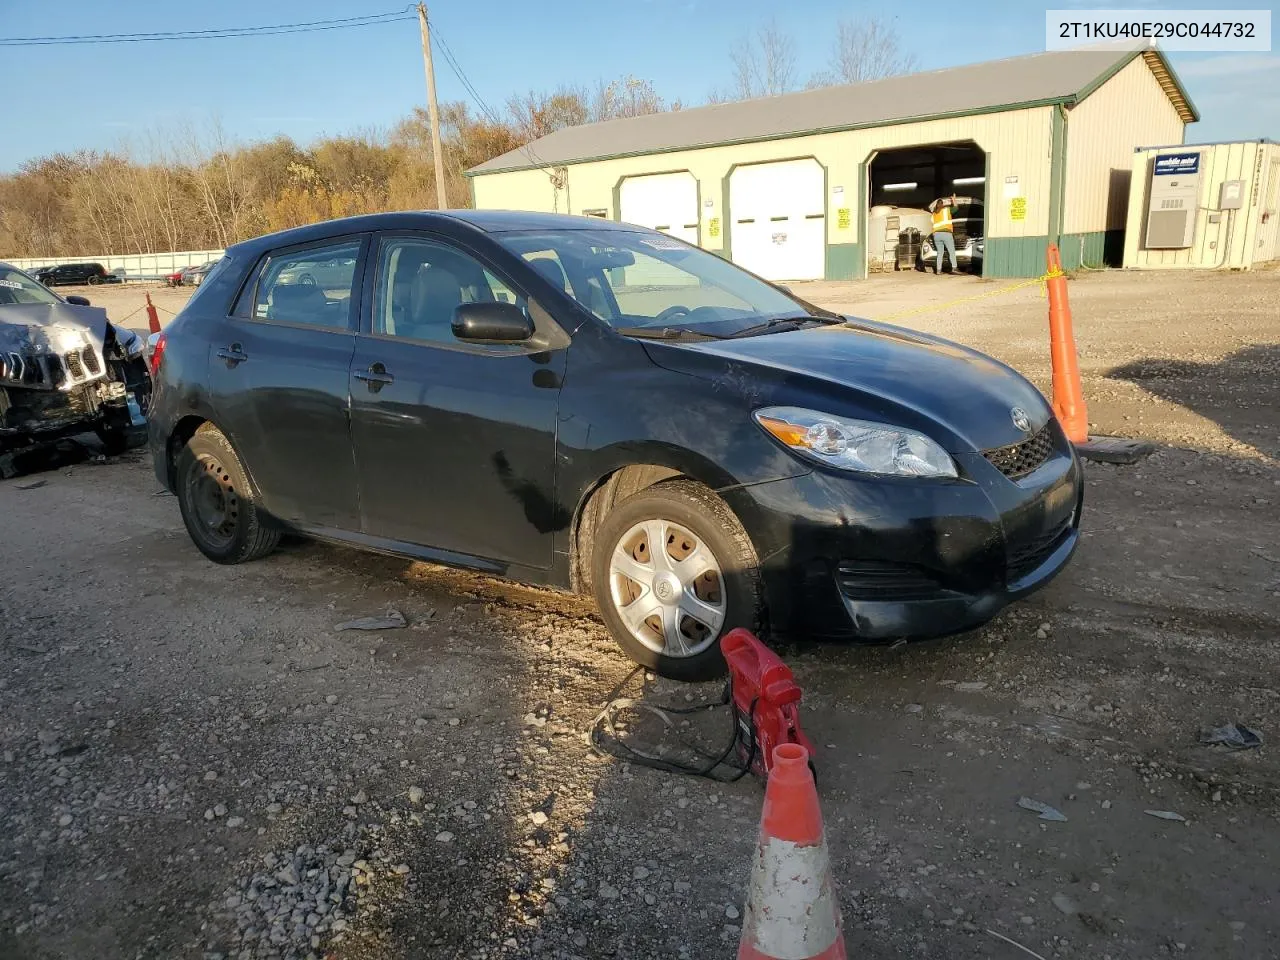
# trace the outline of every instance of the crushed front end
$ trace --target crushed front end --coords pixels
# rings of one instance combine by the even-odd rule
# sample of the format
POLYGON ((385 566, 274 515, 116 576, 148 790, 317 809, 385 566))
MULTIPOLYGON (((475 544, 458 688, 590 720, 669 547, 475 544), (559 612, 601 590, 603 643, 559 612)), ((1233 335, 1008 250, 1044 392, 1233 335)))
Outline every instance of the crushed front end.
POLYGON ((95 432, 109 453, 118 453, 143 439, 151 393, 151 382, 146 362, 144 341, 130 331, 111 326, 100 309, 58 303, 0 305, 0 456, 84 432, 95 432))

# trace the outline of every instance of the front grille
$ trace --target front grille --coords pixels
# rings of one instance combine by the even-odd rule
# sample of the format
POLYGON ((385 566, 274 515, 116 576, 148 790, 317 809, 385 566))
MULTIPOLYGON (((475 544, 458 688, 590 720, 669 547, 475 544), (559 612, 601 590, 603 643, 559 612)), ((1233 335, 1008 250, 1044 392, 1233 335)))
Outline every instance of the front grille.
POLYGON ((983 452, 983 456, 1006 476, 1012 479, 1017 479, 1035 470, 1049 457, 1053 447, 1053 438, 1050 421, 1038 433, 1025 441, 983 452))
POLYGON ((837 579, 842 592, 853 599, 872 601, 900 601, 932 598, 944 588, 931 571, 917 565, 888 561, 866 560, 842 561, 837 568, 837 579))
POLYGON ((1048 532, 1021 543, 1008 545, 1006 582, 1013 583, 1034 572, 1071 534, 1071 519, 1067 520, 1048 532))
POLYGON ((90 374, 96 375, 101 371, 101 367, 97 355, 91 346, 85 346, 82 357, 84 366, 90 374))
POLYGON ((74 380, 80 380, 84 378, 84 368, 81 361, 81 354, 77 351, 71 351, 66 354, 64 358, 64 362, 66 369, 74 380))

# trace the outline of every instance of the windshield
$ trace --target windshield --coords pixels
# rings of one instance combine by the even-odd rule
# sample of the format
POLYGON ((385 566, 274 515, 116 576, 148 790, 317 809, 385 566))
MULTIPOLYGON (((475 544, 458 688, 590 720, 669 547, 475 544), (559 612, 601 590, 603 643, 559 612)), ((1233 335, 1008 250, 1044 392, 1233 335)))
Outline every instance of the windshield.
POLYGON ((62 302, 58 297, 37 281, 14 268, 0 265, 0 304, 52 304, 62 302))
POLYGON ((773 320, 811 317, 836 318, 739 269, 718 256, 674 239, 654 233, 586 229, 557 231, 497 233, 493 238, 526 261, 598 318, 623 332, 651 331, 686 331, 719 337, 761 327, 773 320))

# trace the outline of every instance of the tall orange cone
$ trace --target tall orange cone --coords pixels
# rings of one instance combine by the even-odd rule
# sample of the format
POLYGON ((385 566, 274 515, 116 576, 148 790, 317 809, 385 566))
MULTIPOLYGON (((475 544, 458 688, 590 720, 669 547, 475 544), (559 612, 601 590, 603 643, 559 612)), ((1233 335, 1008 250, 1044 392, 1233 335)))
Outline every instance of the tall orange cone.
POLYGON ((846 960, 839 907, 832 880, 821 812, 807 750, 798 744, 788 743, 776 746, 767 783, 757 849, 753 865, 738 957, 742 960, 846 960))
POLYGON ((1088 441, 1088 420, 1078 365, 1077 352, 1072 329, 1072 319, 1068 298, 1066 278, 1062 271, 1059 250, 1056 244, 1048 244, 1046 282, 1049 306, 1049 321, 1052 374, 1052 407, 1068 439, 1075 445, 1088 441))
POLYGON ((150 294, 146 292, 146 311, 148 318, 149 331, 152 335, 161 331, 157 310, 151 299, 150 294))

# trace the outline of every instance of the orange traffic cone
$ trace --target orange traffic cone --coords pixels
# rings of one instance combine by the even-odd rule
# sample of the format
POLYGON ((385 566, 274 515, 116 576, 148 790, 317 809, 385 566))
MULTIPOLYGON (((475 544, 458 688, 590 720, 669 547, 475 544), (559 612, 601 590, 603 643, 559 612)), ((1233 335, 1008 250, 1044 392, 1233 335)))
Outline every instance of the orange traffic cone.
POLYGON ((1049 306, 1049 321, 1052 374, 1052 407, 1068 439, 1075 445, 1088 441, 1088 420, 1079 371, 1076 346, 1074 341, 1066 278, 1062 271, 1059 251, 1056 244, 1049 244, 1047 254, 1047 268, 1046 282, 1049 306))
POLYGON ((754 860, 738 958, 742 960, 846 960, 838 902, 831 876, 821 813, 807 750, 798 744, 788 743, 776 746, 766 787, 759 839, 754 860))
POLYGON ((152 335, 161 331, 157 310, 151 299, 150 294, 146 292, 146 311, 148 318, 149 331, 152 335))

